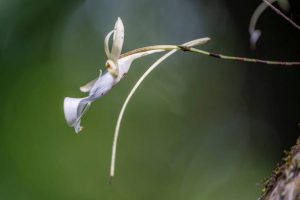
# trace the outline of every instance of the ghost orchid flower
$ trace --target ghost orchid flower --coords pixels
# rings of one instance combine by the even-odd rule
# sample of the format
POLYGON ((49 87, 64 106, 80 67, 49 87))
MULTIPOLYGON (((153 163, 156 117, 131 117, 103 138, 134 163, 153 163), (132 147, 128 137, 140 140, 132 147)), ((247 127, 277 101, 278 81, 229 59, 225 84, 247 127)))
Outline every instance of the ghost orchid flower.
MULTIPOLYGON (((83 86, 79 88, 83 92, 88 92, 88 96, 81 98, 76 98, 66 97, 64 100, 64 110, 65 118, 67 122, 70 127, 74 127, 76 133, 78 133, 83 129, 80 125, 82 116, 86 113, 92 102, 100 98, 113 88, 112 87, 118 83, 124 76, 128 71, 133 61, 138 58, 155 53, 164 51, 168 51, 176 49, 179 50, 183 48, 176 45, 159 45, 146 47, 134 50, 121 55, 124 39, 124 27, 121 19, 119 17, 116 22, 113 30, 109 32, 105 38, 104 43, 104 48, 108 59, 105 65, 107 70, 104 74, 100 73, 99 77, 83 86), (111 50, 109 48, 109 40, 113 34, 113 40, 111 50)), ((187 48, 193 46, 206 43, 210 38, 202 38, 185 43, 187 48)))

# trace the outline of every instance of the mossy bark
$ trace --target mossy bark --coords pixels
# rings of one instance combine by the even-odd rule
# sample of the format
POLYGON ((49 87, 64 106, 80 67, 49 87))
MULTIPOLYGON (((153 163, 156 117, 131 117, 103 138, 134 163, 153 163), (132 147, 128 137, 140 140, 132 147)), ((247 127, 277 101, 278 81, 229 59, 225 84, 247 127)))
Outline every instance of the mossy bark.
POLYGON ((300 200, 300 138, 298 138, 296 145, 291 148, 290 152, 287 152, 285 157, 279 165, 276 168, 273 172, 271 177, 266 181, 265 186, 263 190, 263 195, 258 200, 300 200))

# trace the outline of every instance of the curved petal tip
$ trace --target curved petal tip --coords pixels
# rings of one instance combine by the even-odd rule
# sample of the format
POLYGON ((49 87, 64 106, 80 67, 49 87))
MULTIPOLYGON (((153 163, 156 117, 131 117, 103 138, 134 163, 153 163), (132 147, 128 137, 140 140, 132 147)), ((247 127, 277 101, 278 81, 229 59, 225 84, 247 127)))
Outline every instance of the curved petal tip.
POLYGON ((80 125, 82 115, 84 114, 88 107, 89 107, 90 103, 82 103, 83 98, 74 98, 66 97, 64 100, 64 113, 67 123, 70 127, 74 127, 76 133, 79 133, 82 129, 82 127, 80 125))
POLYGON ((256 44, 258 40, 261 35, 261 31, 260 30, 256 30, 252 32, 250 36, 250 44, 252 49, 255 49, 256 48, 256 44))

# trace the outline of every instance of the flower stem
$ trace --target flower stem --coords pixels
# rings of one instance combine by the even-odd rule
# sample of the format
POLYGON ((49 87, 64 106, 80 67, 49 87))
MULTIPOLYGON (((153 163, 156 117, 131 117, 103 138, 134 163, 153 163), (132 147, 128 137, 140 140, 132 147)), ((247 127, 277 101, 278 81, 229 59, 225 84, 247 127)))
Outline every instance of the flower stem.
POLYGON ((199 53, 204 55, 209 56, 220 59, 231 60, 238 61, 255 63, 259 63, 273 65, 282 65, 287 66, 296 65, 300 65, 300 62, 296 61, 296 62, 276 61, 266 60, 257 59, 244 57, 228 56, 229 55, 218 54, 202 50, 188 47, 180 46, 184 51, 190 51, 195 53, 199 53))
POLYGON ((246 62, 256 63, 260 63, 272 65, 282 65, 286 66, 295 65, 300 65, 300 62, 294 62, 278 61, 266 60, 258 59, 243 57, 231 56, 220 54, 214 53, 207 51, 202 50, 184 45, 156 45, 154 46, 150 46, 137 49, 128 52, 121 55, 121 58, 124 57, 137 53, 146 52, 146 51, 155 50, 162 50, 166 51, 179 50, 186 51, 203 54, 203 55, 210 56, 216 58, 228 60, 232 60, 246 62))

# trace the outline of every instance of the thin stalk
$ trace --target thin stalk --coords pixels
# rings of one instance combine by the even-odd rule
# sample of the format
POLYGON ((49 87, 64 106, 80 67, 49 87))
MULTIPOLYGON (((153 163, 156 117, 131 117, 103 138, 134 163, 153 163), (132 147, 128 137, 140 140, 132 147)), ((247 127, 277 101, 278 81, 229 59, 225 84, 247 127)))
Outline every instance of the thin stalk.
POLYGON ((177 50, 187 51, 191 52, 198 53, 216 58, 228 60, 232 60, 246 62, 256 63, 260 63, 272 65, 282 65, 287 66, 296 65, 300 65, 300 62, 294 62, 278 61, 266 60, 258 59, 243 57, 231 56, 220 54, 210 52, 191 47, 188 47, 184 45, 157 45, 153 46, 150 46, 137 49, 128 52, 121 55, 121 58, 124 57, 137 53, 146 52, 146 51, 155 50, 162 50, 166 51, 177 50))
POLYGON ((198 53, 212 57, 220 59, 230 60, 246 62, 255 63, 259 63, 273 65, 281 65, 285 66, 300 65, 300 62, 294 62, 278 61, 264 60, 251 58, 243 57, 230 56, 221 54, 218 54, 202 50, 194 48, 188 47, 180 46, 184 51, 188 51, 196 53, 198 53))
MULTIPOLYGON (((175 45, 157 45, 155 46, 151 46, 138 49, 129 52, 122 55, 121 56, 121 57, 128 56, 133 54, 147 51, 152 50, 158 50, 171 51, 166 54, 160 58, 148 68, 148 69, 139 79, 130 92, 126 98, 125 102, 123 104, 120 112, 118 118, 115 130, 112 149, 111 165, 110 172, 110 182, 112 182, 112 179, 114 175, 115 169, 116 152, 117 148, 117 144, 120 128, 121 122, 126 108, 131 98, 139 86, 146 77, 162 62, 177 51, 183 49, 179 46, 175 45)), ((193 46, 202 45, 208 42, 211 39, 206 37, 207 38, 203 38, 197 39, 184 43, 183 46, 188 48, 193 46)))

